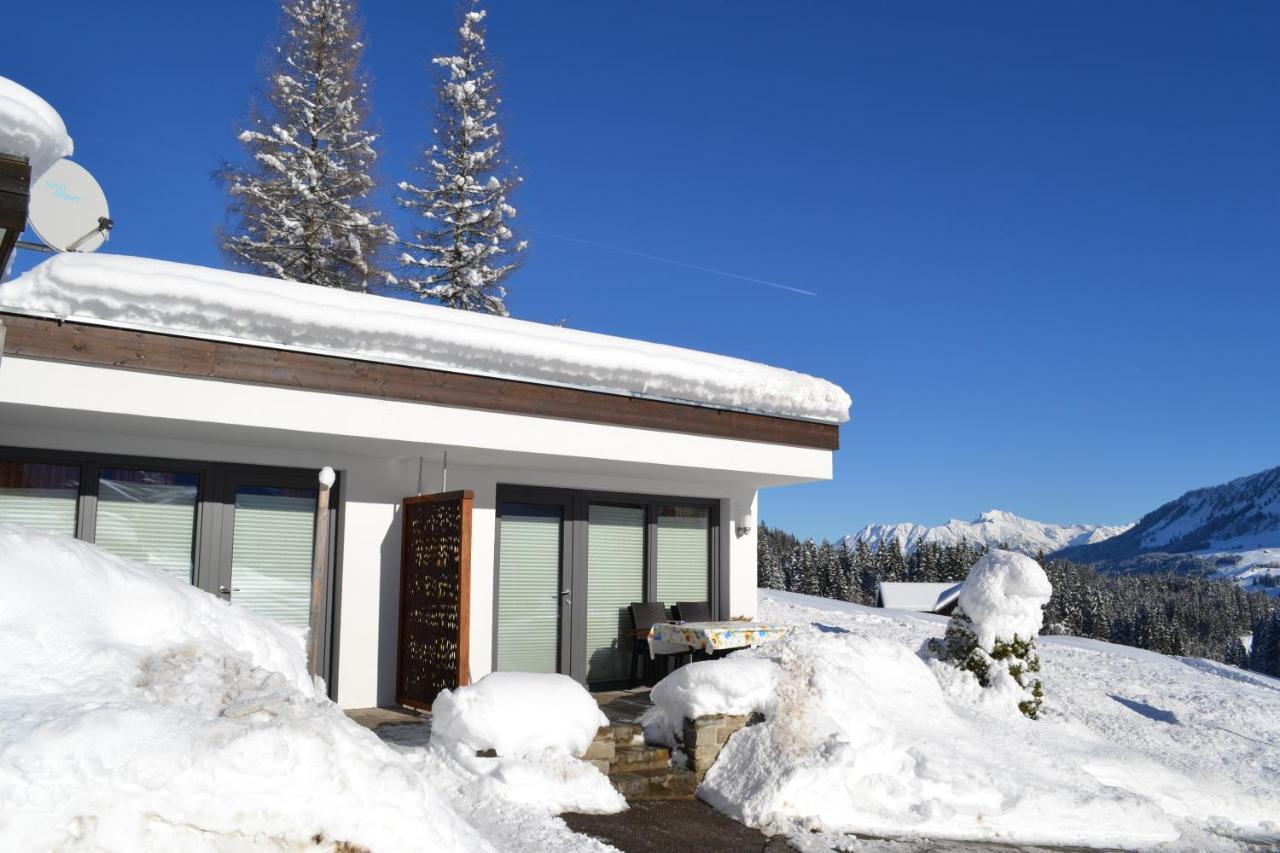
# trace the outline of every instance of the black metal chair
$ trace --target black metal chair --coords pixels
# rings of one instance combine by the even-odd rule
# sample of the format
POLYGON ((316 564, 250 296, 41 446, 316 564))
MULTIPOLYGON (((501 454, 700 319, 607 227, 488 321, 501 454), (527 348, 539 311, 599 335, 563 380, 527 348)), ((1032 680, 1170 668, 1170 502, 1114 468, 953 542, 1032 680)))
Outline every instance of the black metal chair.
POLYGON ((632 655, 630 673, 632 683, 638 681, 637 662, 643 659, 646 663, 646 669, 650 670, 649 682, 656 682, 656 665, 659 660, 665 659, 669 660, 686 656, 688 652, 660 653, 656 655, 656 659, 649 659, 647 641, 650 630, 654 624, 668 621, 665 604, 661 602, 633 602, 629 608, 632 621, 632 655))
POLYGON ((705 602, 680 602, 675 605, 675 613, 677 620, 687 622, 708 622, 712 621, 709 604, 705 602))

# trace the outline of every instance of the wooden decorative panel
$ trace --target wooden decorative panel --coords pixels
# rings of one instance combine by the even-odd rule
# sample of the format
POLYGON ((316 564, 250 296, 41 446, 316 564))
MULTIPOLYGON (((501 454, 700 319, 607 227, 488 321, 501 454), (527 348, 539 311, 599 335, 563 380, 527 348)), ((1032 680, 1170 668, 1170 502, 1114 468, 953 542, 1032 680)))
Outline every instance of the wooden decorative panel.
POLYGON ((473 497, 471 490, 405 498, 402 505, 402 544, 398 662, 397 667, 397 703, 428 711, 438 693, 444 689, 452 689, 469 682, 469 660, 468 656, 471 516, 473 497))

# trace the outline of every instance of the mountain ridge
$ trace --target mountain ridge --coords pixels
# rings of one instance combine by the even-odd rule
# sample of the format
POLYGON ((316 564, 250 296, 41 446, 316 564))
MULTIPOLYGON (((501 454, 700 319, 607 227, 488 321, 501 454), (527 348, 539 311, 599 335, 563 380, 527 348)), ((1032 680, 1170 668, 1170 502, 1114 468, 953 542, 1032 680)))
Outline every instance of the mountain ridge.
POLYGON ((1101 542, 1072 544, 1055 552, 1052 556, 1083 563, 1101 563, 1135 558, 1145 554, 1163 553, 1174 554, 1200 553, 1204 554, 1280 547, 1280 470, 1279 466, 1217 485, 1194 489, 1146 514, 1128 530, 1101 542))
POLYGON ((1021 517, 1011 512, 993 509, 984 512, 971 522, 953 519, 941 525, 929 526, 908 522, 893 524, 872 523, 844 539, 851 545, 860 539, 873 548, 895 537, 907 553, 920 541, 955 544, 963 539, 973 543, 994 546, 1000 545, 1033 556, 1041 551, 1048 553, 1071 547, 1100 542, 1126 531, 1132 525, 1066 525, 1041 522, 1021 517))

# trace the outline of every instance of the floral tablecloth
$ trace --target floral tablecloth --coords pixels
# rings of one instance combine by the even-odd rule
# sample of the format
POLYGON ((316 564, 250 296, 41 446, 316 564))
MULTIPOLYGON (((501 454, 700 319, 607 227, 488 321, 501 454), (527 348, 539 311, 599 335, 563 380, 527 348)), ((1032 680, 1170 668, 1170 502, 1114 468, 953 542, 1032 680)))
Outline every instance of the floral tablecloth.
POLYGON ((778 639, 790 631, 789 626, 740 621, 725 621, 721 622, 683 622, 657 623, 650 628, 648 642, 651 659, 658 654, 676 653, 692 651, 712 652, 738 648, 752 647, 778 639))

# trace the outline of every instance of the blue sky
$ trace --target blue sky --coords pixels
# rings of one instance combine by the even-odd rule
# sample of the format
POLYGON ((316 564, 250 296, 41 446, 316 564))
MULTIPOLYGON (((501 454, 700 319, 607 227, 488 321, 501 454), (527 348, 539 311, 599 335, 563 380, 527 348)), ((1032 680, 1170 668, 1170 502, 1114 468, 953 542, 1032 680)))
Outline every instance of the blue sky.
MULTIPOLYGON (((833 481, 764 493, 762 518, 806 536, 838 536, 873 520, 935 523, 997 507, 1046 521, 1114 523, 1132 519, 1183 492, 1280 463, 1280 5, 1265 2, 1001 3, 522 3, 490 2, 490 45, 502 64, 510 151, 527 180, 515 202, 531 246, 525 268, 509 282, 514 315, 762 360, 836 380, 855 398, 833 481), (577 242, 592 241, 817 292, 815 298, 577 242)), ((26 38, 8 41, 0 69, 58 107, 77 143, 76 158, 100 178, 118 225, 107 250, 220 266, 213 233, 223 220, 225 194, 210 176, 223 160, 241 156, 235 138, 275 23, 272 3, 102 5, 66 0, 54 26, 38 5, 24 7, 26 38)), ((427 133, 428 57, 452 48, 452 3, 365 3, 375 110, 383 131, 380 169, 387 184, 402 177, 427 133)))

